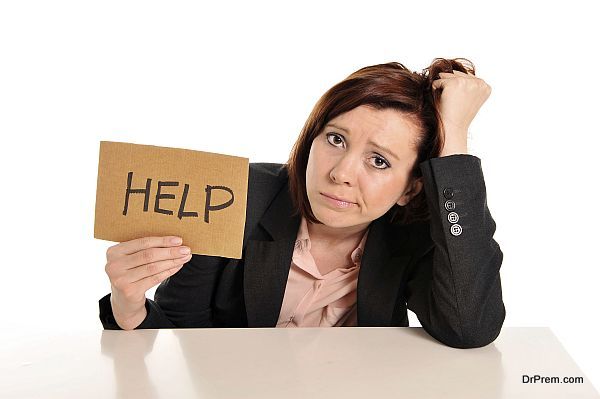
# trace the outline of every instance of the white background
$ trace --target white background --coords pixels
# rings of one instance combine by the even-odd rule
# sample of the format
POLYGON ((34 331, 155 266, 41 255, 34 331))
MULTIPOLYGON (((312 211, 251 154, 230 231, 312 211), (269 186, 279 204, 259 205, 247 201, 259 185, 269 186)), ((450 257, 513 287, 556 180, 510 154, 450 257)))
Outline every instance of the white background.
POLYGON ((465 57, 474 62, 477 74, 494 89, 470 128, 470 150, 481 158, 488 190, 488 205, 497 224, 496 238, 505 255, 501 273, 507 316, 504 326, 549 326, 592 383, 600 388, 598 256, 600 193, 598 187, 598 126, 599 60, 596 39, 600 34, 590 2, 570 1, 566 7, 549 3, 484 5, 476 2, 301 2, 202 3, 189 1, 1 1, 0 5, 0 141, 2 275, 0 340, 8 340, 11 334, 39 334, 100 329, 97 300, 110 290, 104 270, 105 252, 110 243, 92 239, 99 140, 110 140, 195 149, 248 157, 251 162, 286 162, 291 147, 315 102, 326 90, 360 67, 395 60, 418 72, 436 57, 465 57))

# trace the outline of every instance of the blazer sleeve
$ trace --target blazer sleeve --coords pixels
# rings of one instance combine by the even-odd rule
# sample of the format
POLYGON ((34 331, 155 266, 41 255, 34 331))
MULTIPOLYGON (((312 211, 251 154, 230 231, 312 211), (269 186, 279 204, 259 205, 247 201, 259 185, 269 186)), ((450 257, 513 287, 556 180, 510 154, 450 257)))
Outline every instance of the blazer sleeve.
MULTIPOLYGON (((148 315, 136 329, 179 328, 212 327, 212 309, 211 304, 217 282, 224 265, 228 260, 227 258, 213 256, 193 255, 191 260, 184 265, 182 269, 162 282, 157 289, 153 300, 147 298, 145 304, 148 315)), ((105 329, 121 329, 115 321, 110 302, 110 293, 99 300, 100 319, 105 329)))
POLYGON ((505 317, 499 270, 503 259, 503 254, 493 236, 496 226, 487 206, 485 186, 480 159, 471 155, 461 154, 431 159, 421 164, 424 188, 430 213, 429 230, 432 245, 413 263, 408 277, 406 293, 407 306, 416 314, 424 329, 433 337, 444 344, 458 348, 472 348, 484 346, 494 341, 499 334, 505 317))
MULTIPOLYGON (((199 255, 194 254, 189 262, 175 274, 162 282, 157 289, 153 300, 146 299, 147 316, 136 329, 177 328, 211 327, 221 325, 215 322, 213 311, 217 287, 229 262, 236 261, 226 257, 199 255)), ((249 167, 246 218, 244 229, 244 244, 257 225, 263 214, 288 180, 287 171, 284 164, 272 163, 250 163, 249 167)), ((120 329, 114 318, 110 302, 110 293, 99 300, 100 314, 100 319, 105 329, 120 329)))

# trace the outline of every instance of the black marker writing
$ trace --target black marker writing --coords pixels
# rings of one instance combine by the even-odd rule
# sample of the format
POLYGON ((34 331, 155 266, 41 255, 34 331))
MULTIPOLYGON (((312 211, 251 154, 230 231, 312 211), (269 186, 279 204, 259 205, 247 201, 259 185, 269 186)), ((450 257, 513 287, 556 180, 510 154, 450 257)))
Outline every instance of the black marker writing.
POLYGON ((233 191, 229 188, 224 186, 213 186, 207 185, 205 189, 206 193, 205 211, 204 216, 204 221, 209 224, 209 211, 214 211, 223 209, 229 207, 234 201, 234 195, 233 191), (212 190, 216 189, 225 190, 231 194, 231 199, 227 202, 223 204, 215 205, 210 204, 212 190))
POLYGON ((152 179, 148 178, 146 184, 146 189, 131 189, 131 187, 133 172, 129 172, 128 174, 125 201, 123 215, 127 214, 129 199, 130 194, 138 194, 145 193, 144 205, 144 209, 143 207, 144 213, 148 211, 149 198, 150 194, 150 187, 152 179))
POLYGON ((168 181, 166 182, 158 181, 158 187, 156 196, 155 200, 155 204, 154 211, 161 214, 172 215, 173 211, 159 208, 159 201, 162 199, 175 199, 175 195, 171 194, 162 194, 160 189, 164 186, 178 186, 179 184, 178 182, 174 182, 168 181))
POLYGON ((181 201, 178 213, 178 218, 182 220, 182 217, 198 217, 198 213, 196 212, 184 212, 185 205, 187 197, 189 187, 188 183, 184 185, 184 190, 182 196, 182 201, 181 201))
MULTIPOLYGON (((218 211, 226 208, 230 206, 234 203, 234 193, 229 187, 221 186, 206 185, 205 190, 206 195, 204 211, 204 222, 209 224, 209 218, 210 212, 218 211), (211 204, 212 194, 214 190, 221 190, 226 191, 232 196, 227 202, 220 204, 211 204)), ((180 183, 176 181, 158 181, 157 186, 157 190, 154 203, 154 212, 166 215, 173 215, 175 211, 161 208, 160 200, 175 199, 175 194, 163 193, 163 187, 178 187, 180 183)), ((148 178, 146 181, 146 185, 145 189, 131 189, 133 176, 133 172, 128 172, 123 215, 127 215, 128 211, 129 199, 130 194, 145 194, 144 205, 144 212, 148 211, 151 186, 152 179, 148 178)), ((178 209, 177 216, 180 220, 185 217, 198 217, 198 212, 185 210, 187 200, 190 189, 189 184, 184 184, 182 196, 178 209)))

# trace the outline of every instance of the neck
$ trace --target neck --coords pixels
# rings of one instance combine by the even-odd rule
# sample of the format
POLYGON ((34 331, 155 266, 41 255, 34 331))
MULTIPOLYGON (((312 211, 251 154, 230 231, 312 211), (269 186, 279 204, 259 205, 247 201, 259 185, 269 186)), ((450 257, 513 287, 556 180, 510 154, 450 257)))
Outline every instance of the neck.
POLYGON ((352 243, 352 245, 357 246, 362 238, 369 224, 364 224, 355 226, 340 228, 332 227, 322 224, 314 224, 307 221, 307 228, 311 241, 320 242, 333 246, 343 243, 352 243))

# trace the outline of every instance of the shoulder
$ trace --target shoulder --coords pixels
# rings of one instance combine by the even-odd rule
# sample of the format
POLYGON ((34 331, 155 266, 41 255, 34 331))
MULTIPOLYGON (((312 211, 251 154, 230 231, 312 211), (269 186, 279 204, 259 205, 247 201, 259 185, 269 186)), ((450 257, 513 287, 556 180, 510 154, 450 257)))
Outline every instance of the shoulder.
POLYGON ((271 163, 249 163, 248 190, 248 202, 252 201, 254 206, 261 202, 270 202, 279 192, 288 181, 288 176, 287 169, 285 164, 271 163))
POLYGON ((275 163, 249 163, 249 183, 258 184, 264 184, 269 185, 276 184, 279 182, 283 182, 287 181, 287 169, 285 164, 275 163))
POLYGON ((273 201, 283 189, 287 190, 288 184, 288 172, 285 164, 275 163, 250 163, 249 168, 245 231, 245 240, 248 235, 256 226, 273 201))

